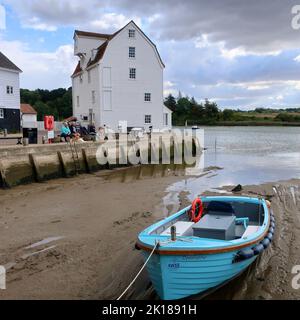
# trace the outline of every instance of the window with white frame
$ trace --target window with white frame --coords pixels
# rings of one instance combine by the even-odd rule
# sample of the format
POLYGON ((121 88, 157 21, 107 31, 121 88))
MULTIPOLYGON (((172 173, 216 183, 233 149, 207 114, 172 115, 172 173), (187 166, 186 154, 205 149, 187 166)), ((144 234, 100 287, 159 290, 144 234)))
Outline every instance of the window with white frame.
POLYGON ((81 84, 83 82, 83 78, 82 73, 79 77, 80 81, 81 84))
POLYGON ((4 109, 0 108, 0 119, 4 119, 4 109))
POLYGON ((135 49, 137 48, 133 47, 129 47, 129 58, 135 58, 136 56, 136 50, 135 49))
POLYGON ((129 29, 129 38, 135 38, 135 30, 133 29, 129 29))
POLYGON ((130 68, 129 71, 129 78, 132 79, 136 79, 136 68, 130 68))
POLYGON ((6 89, 6 93, 9 94, 13 94, 14 91, 12 86, 7 86, 6 89))
POLYGON ((145 115, 145 124, 151 124, 152 122, 152 116, 150 115, 145 115))
POLYGON ((95 104, 96 102, 96 95, 94 89, 92 92, 92 103, 95 104))
POLYGON ((13 94, 14 92, 13 91, 13 87, 10 87, 10 93, 13 94))
POLYGON ((151 93, 145 93, 144 97, 144 101, 147 102, 151 102, 151 93))

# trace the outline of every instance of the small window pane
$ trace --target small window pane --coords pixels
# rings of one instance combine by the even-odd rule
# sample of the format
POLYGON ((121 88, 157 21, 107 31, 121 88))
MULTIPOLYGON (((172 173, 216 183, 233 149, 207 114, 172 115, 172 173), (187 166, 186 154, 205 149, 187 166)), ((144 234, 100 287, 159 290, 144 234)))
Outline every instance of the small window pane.
POLYGON ((131 29, 129 31, 129 38, 135 38, 135 30, 131 29))
POLYGON ((152 118, 151 120, 151 115, 145 115, 145 124, 151 124, 152 120, 151 122, 152 118))
POLYGON ((129 47, 129 58, 135 58, 135 47, 129 47))
POLYGON ((6 89, 7 90, 7 94, 10 94, 10 87, 8 85, 6 89))
POLYGON ((151 93, 145 93, 144 101, 147 102, 151 102, 151 93))
POLYGON ((129 78, 132 79, 136 79, 136 69, 134 68, 130 68, 129 73, 129 78))
POLYGON ((13 94, 13 87, 10 87, 10 93, 13 94))
POLYGON ((4 119, 4 109, 0 109, 0 119, 4 119))

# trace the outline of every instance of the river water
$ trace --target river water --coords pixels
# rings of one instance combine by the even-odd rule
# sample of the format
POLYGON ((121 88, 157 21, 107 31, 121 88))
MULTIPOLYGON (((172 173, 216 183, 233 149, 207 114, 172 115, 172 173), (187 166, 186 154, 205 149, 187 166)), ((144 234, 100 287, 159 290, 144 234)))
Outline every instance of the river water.
POLYGON ((185 191, 189 193, 191 199, 205 191, 215 191, 222 186, 235 185, 239 184, 246 185, 258 184, 294 178, 300 178, 300 128, 296 127, 204 127, 204 144, 206 149, 201 157, 204 157, 204 167, 209 168, 209 167, 222 168, 222 170, 216 170, 206 176, 192 177, 187 176, 185 180, 174 184, 169 187, 168 191, 172 193, 180 191, 185 191))

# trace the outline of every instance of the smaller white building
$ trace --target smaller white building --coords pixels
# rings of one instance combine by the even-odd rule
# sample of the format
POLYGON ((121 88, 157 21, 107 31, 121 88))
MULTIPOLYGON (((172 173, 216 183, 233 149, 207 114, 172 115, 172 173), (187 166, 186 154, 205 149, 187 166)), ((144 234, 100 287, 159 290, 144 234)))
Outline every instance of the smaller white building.
POLYGON ((37 118, 37 113, 35 109, 29 104, 21 104, 21 124, 22 128, 36 128, 38 127, 37 118))
POLYGON ((20 94, 19 75, 22 71, 0 51, 0 131, 5 129, 9 132, 20 132, 20 94))

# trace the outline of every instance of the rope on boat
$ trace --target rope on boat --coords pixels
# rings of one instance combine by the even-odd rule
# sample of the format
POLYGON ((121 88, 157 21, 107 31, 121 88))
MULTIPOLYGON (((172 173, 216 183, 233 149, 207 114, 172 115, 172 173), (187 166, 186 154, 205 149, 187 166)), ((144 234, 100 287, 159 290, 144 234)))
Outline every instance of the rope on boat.
POLYGON ((118 298, 117 301, 121 299, 126 293, 134 283, 137 279, 146 266, 150 260, 155 251, 159 245, 159 242, 157 241, 152 251, 142 267, 136 276, 124 291, 118 298))

